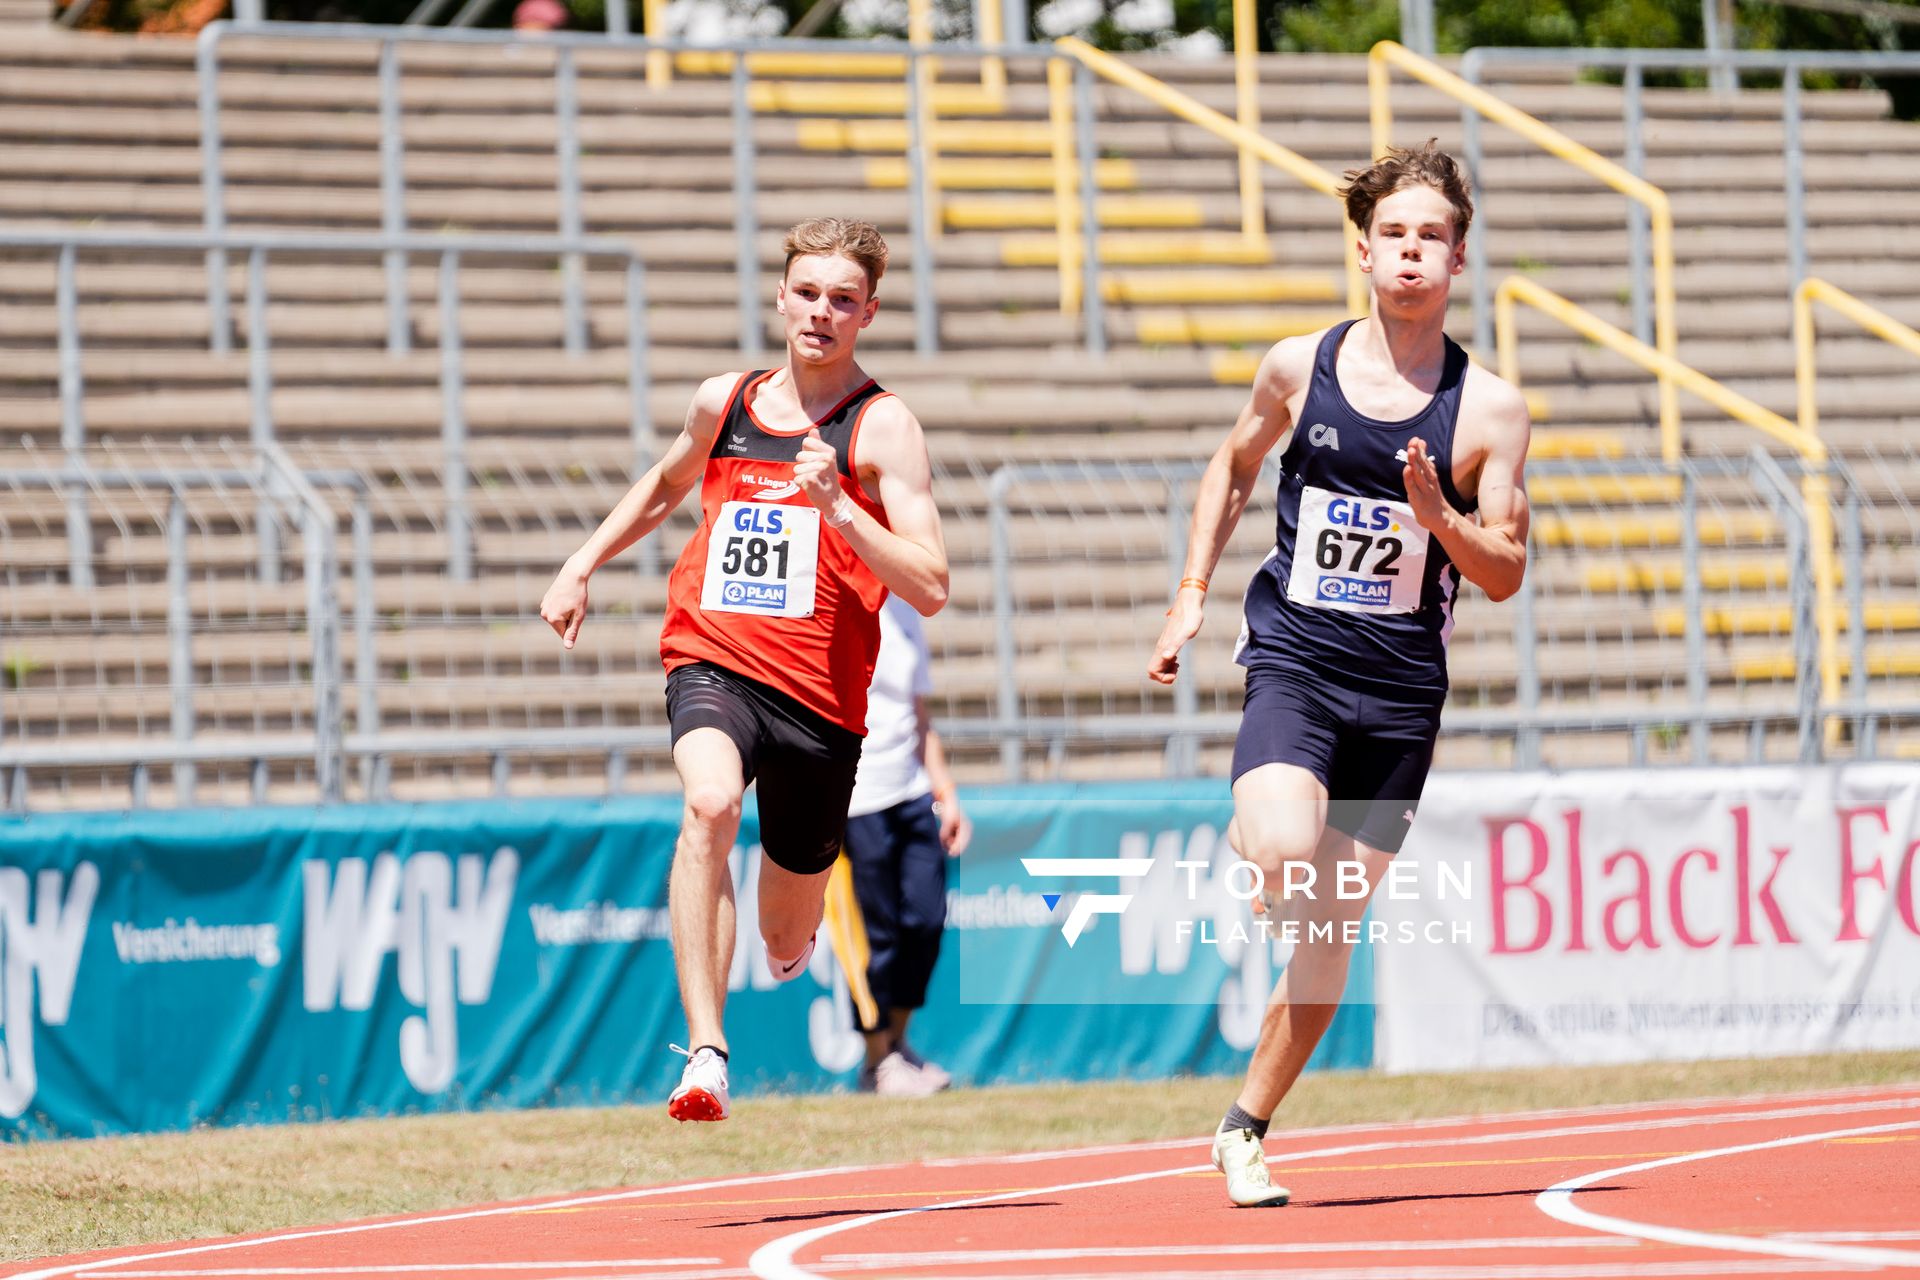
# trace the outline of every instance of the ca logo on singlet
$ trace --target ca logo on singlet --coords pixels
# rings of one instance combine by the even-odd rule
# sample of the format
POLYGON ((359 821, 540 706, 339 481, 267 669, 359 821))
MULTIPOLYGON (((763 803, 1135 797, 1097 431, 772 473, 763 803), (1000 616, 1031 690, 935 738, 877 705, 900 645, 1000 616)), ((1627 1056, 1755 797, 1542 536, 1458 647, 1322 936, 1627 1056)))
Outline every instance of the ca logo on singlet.
POLYGON ((1338 451, 1340 447, 1337 429, 1326 424, 1316 423, 1309 428, 1308 439, 1310 444, 1317 447, 1326 447, 1338 451))
POLYGON ((402 1022, 399 1041, 401 1065, 410 1082, 423 1093, 438 1093, 452 1084, 458 1055, 456 1004, 479 1005, 489 1000, 519 866, 518 853, 503 846, 490 860, 471 853, 455 859, 441 852, 418 852, 404 859, 386 852, 371 860, 343 857, 335 868, 320 859, 304 863, 304 1006, 312 1012, 371 1009, 387 953, 395 953, 400 992, 406 1002, 425 1011, 402 1022))
POLYGON ((25 869, 0 866, 0 1034, 0 1115, 11 1119, 24 1113, 37 1091, 34 990, 37 975, 39 994, 39 1022, 53 1028, 68 1022, 81 954, 100 881, 99 869, 90 862, 81 862, 68 877, 56 869, 41 870, 31 886, 25 869))

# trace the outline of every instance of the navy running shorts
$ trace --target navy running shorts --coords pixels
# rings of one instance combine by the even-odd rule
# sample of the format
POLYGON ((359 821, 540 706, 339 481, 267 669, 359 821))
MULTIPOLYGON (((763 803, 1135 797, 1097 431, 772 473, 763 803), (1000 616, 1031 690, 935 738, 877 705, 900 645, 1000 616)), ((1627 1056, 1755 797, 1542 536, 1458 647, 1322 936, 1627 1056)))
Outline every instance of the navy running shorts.
POLYGON ((668 674, 666 694, 673 743, 696 727, 721 729, 739 750, 745 782, 757 784, 760 846, 775 864, 798 875, 811 875, 830 869, 840 852, 864 737, 819 715, 785 694, 711 663, 695 661, 668 674))
POLYGON ((1307 769, 1326 786, 1329 798, 1327 824, 1372 848, 1397 854, 1407 837, 1431 765, 1440 722, 1441 704, 1430 699, 1396 700, 1351 690, 1301 669, 1257 666, 1248 670, 1244 714, 1232 759, 1232 780, 1264 764, 1288 764, 1307 769))

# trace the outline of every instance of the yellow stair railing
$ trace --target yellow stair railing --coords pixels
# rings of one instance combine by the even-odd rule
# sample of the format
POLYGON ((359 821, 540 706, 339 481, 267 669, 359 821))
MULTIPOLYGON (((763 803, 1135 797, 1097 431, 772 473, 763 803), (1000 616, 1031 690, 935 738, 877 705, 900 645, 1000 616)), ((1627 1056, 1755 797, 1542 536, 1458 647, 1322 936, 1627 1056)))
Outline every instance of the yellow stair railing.
MULTIPOLYGON (((1799 429, 1818 444, 1816 341, 1813 304, 1821 303, 1877 337, 1920 359, 1920 332, 1824 280, 1811 276, 1800 283, 1794 293, 1793 320, 1799 429)), ((1822 594, 1821 657, 1823 699, 1831 706, 1839 698, 1840 672, 1837 638, 1838 622, 1829 606, 1837 575, 1832 560, 1833 525, 1828 477, 1824 473, 1808 477, 1809 490, 1807 500, 1810 539, 1816 548, 1816 584, 1822 594), (1820 577, 1824 560, 1825 578, 1820 577)), ((1828 741, 1837 737, 1840 722, 1835 717, 1828 722, 1828 741)), ((1854 618, 1853 627, 1864 627, 1866 619, 1854 618)))
MULTIPOLYGON (((1647 211, 1651 229, 1654 288, 1655 348, 1678 369, 1674 271, 1673 226, 1670 202, 1663 191, 1500 98, 1391 41, 1381 41, 1369 51, 1369 91, 1373 154, 1382 156, 1392 141, 1391 70, 1397 69, 1510 130, 1641 204, 1647 211)), ((1663 459, 1671 464, 1679 461, 1682 451, 1677 395, 1672 372, 1658 371, 1663 459)))
MULTIPOLYGON (((1359 269, 1352 238, 1346 232, 1344 206, 1338 203, 1339 178, 1324 168, 1114 56, 1071 36, 1055 40, 1055 48, 1086 66, 1093 74, 1137 93, 1173 115, 1202 128, 1234 146, 1239 153, 1275 167, 1316 192, 1333 198, 1339 210, 1338 227, 1346 280, 1346 306, 1351 315, 1366 314, 1367 290, 1359 269)), ((1067 146, 1071 141, 1072 100, 1070 68, 1056 74, 1050 65, 1049 79, 1055 145, 1057 229, 1062 260, 1078 261, 1077 210, 1072 197, 1074 179, 1067 146)), ((1243 171, 1242 208, 1242 237, 1265 245, 1264 219, 1256 181, 1249 200, 1243 171)), ((1062 311, 1078 311, 1078 272, 1070 285, 1067 269, 1062 268, 1062 311)))
MULTIPOLYGON (((1806 423, 1796 424, 1654 348, 1525 276, 1513 275, 1502 281, 1495 294, 1495 322, 1500 376, 1516 387, 1520 385, 1517 344, 1516 305, 1525 303, 1592 341, 1701 398, 1730 417, 1756 429, 1801 454, 1808 470, 1801 483, 1816 594, 1816 620, 1823 701, 1833 706, 1839 698, 1840 663, 1838 635, 1838 567, 1835 558, 1830 484, 1825 472, 1830 456, 1824 443, 1806 423)), ((1801 407, 1804 416, 1810 407, 1803 381, 1801 407)), ((1838 720, 1829 720, 1828 734, 1837 732, 1838 720)))

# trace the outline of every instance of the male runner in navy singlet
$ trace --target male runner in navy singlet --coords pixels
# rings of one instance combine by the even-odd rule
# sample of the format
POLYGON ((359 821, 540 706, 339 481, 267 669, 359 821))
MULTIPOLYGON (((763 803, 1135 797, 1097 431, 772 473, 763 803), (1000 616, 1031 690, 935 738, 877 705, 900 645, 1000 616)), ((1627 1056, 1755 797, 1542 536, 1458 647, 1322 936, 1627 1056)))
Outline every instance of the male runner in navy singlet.
POLYGON ((1217 1133, 1212 1154, 1236 1206, 1285 1204, 1289 1192, 1271 1183, 1261 1143, 1271 1117, 1332 1020, 1344 986, 1352 942, 1345 934, 1408 834, 1429 768, 1447 686, 1446 649, 1462 574, 1496 601, 1511 597, 1524 577, 1529 513, 1523 477, 1531 423, 1518 390, 1476 365, 1442 332, 1451 278, 1462 271, 1472 202, 1458 165, 1430 142, 1350 173, 1343 195, 1373 295, 1370 317, 1278 343, 1262 360, 1247 407, 1203 475, 1193 515, 1185 575, 1153 654, 1148 674, 1162 684, 1176 679, 1179 650, 1201 629, 1207 580, 1257 481, 1264 458, 1282 439, 1276 544, 1247 589, 1236 660, 1248 669, 1245 711, 1233 758, 1234 848, 1279 887, 1288 863, 1310 863, 1317 888, 1301 909, 1332 926, 1332 938, 1302 935, 1267 1009, 1243 1089, 1217 1133), (1367 894, 1341 901, 1334 891, 1340 863, 1359 864, 1367 894))

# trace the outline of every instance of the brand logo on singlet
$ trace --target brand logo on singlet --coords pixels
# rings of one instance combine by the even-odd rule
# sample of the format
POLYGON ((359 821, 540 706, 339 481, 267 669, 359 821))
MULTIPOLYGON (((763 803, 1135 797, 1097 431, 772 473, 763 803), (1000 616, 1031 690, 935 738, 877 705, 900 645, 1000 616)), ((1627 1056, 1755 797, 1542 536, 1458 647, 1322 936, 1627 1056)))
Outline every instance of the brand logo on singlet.
POLYGON ((790 480, 783 481, 755 474, 748 474, 742 477, 742 484, 762 486, 752 497, 758 501, 772 501, 791 496, 799 491, 798 482, 790 480))
POLYGON ((1316 423, 1309 428, 1308 437, 1309 443, 1317 447, 1326 447, 1338 451, 1340 447, 1337 429, 1325 424, 1316 423))

